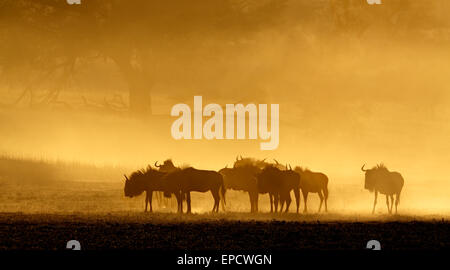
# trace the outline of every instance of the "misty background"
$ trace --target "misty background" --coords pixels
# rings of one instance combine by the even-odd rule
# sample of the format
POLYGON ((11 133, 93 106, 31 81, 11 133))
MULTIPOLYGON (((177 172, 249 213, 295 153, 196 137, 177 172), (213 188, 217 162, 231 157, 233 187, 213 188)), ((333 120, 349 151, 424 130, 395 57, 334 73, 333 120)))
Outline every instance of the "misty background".
MULTIPOLYGON (((117 169, 111 175, 96 180, 121 184, 123 174, 171 157, 177 165, 189 164, 193 167, 217 170, 233 163, 237 155, 272 159, 326 173, 330 179, 330 209, 369 210, 374 195, 363 189, 364 176, 360 169, 363 163, 370 167, 382 162, 390 169, 401 172, 406 181, 399 210, 405 209, 413 213, 449 213, 450 109, 449 75, 450 22, 448 1, 402 0, 383 1, 383 5, 368 5, 366 1, 349 0, 285 1, 230 0, 226 1, 197 0, 193 1, 91 0, 70 6, 63 1, 49 0, 2 0, 0 4, 0 152, 6 161, 10 159, 76 163, 117 169), (193 95, 203 95, 203 104, 252 103, 280 104, 280 145, 276 151, 260 151, 260 141, 248 140, 173 140, 169 129, 175 118, 170 116, 170 108, 177 103, 193 104, 193 95)), ((73 179, 95 181, 87 173, 78 175, 73 179)), ((380 197, 377 209, 385 211, 384 197, 380 197)), ((7 163, 1 168, 13 168, 7 163)), ((9 178, 1 174, 1 181, 9 178)))

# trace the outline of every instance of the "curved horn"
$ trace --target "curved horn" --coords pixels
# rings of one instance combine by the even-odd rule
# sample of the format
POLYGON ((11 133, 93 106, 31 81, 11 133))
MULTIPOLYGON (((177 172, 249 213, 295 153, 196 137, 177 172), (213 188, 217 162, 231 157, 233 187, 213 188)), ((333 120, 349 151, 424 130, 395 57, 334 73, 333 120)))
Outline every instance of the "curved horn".
POLYGON ((365 165, 365 163, 361 168, 362 171, 364 172, 368 171, 364 169, 365 165))
POLYGON ((264 163, 267 158, 265 158, 260 162, 264 163))
POLYGON ((154 165, 154 166, 158 168, 162 166, 157 164, 158 162, 157 160, 154 165))
POLYGON ((290 164, 289 165, 289 170, 292 170, 292 168, 290 164))
POLYGON ((244 160, 243 159, 242 155, 238 155, 240 156, 240 160, 244 160))
POLYGON ((128 181, 129 180, 127 176, 124 174, 125 180, 128 181))
POLYGON ((237 155, 236 157, 236 161, 238 161, 239 160, 237 155))
POLYGON ((273 159, 278 166, 279 164, 279 162, 275 159, 273 159))

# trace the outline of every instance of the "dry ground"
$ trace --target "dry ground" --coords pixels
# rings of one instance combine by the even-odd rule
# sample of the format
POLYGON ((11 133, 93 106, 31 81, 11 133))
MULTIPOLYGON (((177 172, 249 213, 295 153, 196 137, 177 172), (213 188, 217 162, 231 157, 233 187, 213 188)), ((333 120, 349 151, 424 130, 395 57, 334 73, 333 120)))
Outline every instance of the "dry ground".
POLYGON ((331 250, 350 249, 359 250, 364 249, 368 240, 377 238, 382 244, 382 248, 386 250, 434 249, 450 249, 450 228, 448 220, 428 218, 420 220, 416 218, 404 216, 391 217, 387 216, 377 216, 382 221, 374 221, 375 218, 359 217, 359 221, 354 221, 352 217, 335 215, 300 215, 292 214, 282 215, 260 214, 252 215, 241 213, 180 215, 171 213, 163 214, 136 213, 95 214, 26 214, 8 213, 0 214, 0 249, 5 250, 17 249, 22 250, 64 250, 67 241, 73 239, 80 241, 83 250, 140 249, 186 250, 271 250, 275 251, 286 250, 331 250))

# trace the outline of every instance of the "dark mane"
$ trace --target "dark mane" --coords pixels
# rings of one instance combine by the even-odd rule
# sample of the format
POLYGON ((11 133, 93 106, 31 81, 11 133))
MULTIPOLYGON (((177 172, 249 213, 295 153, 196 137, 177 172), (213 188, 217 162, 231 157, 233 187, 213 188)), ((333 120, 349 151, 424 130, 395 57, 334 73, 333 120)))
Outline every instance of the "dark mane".
POLYGON ((147 175, 156 170, 149 165, 148 164, 147 168, 143 168, 135 171, 130 175, 129 179, 131 180, 139 178, 141 176, 147 175))
POLYGON ((373 170, 384 171, 388 171, 387 167, 382 163, 380 163, 378 164, 371 169, 373 170))
POLYGON ((142 170, 136 170, 138 171, 134 171, 130 176, 129 179, 131 180, 143 175, 144 174, 142 170))
POLYGON ((246 167, 255 166, 263 168, 266 163, 264 160, 260 160, 253 158, 242 158, 240 159, 235 161, 233 165, 233 167, 246 167))

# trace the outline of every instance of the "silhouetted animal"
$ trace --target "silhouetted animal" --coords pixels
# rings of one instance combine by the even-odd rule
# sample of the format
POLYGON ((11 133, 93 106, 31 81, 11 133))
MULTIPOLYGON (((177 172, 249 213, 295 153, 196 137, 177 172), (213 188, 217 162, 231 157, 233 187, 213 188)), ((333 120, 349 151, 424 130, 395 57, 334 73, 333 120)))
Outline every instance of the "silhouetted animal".
MULTIPOLYGON (((181 169, 177 167, 176 167, 171 159, 168 159, 164 161, 162 165, 158 165, 158 164, 157 160, 154 165, 159 171, 169 173, 181 169)), ((156 197, 158 202, 160 206, 165 207, 169 207, 169 204, 174 205, 176 200, 174 196, 168 198, 164 196, 163 197, 163 192, 159 191, 157 192, 156 193, 156 197)), ((187 198, 183 198, 184 201, 187 198)))
POLYGON ((225 193, 226 191, 222 175, 215 171, 199 170, 191 167, 179 170, 177 170, 164 176, 162 180, 162 185, 166 196, 170 196, 170 192, 176 195, 178 206, 178 212, 183 213, 182 199, 185 194, 187 202, 187 213, 191 213, 191 199, 190 192, 193 191, 204 192, 211 191, 214 199, 214 203, 213 212, 218 212, 221 197, 225 205, 225 193))
POLYGON ((235 190, 241 191, 248 192, 250 201, 251 211, 252 213, 257 211, 258 194, 257 183, 255 176, 260 170, 258 168, 251 166, 245 166, 247 167, 229 168, 224 168, 218 171, 223 176, 224 184, 225 188, 235 190))
POLYGON ((234 163, 233 168, 224 168, 219 171, 223 176, 224 182, 226 189, 238 190, 241 191, 248 192, 250 201, 251 211, 253 213, 258 211, 258 192, 256 176, 267 163, 263 160, 259 160, 251 158, 244 158, 240 157, 236 157, 236 161, 234 163))
POLYGON ((274 166, 270 165, 264 168, 257 176, 257 181, 258 189, 259 193, 269 193, 270 202, 271 208, 271 212, 278 212, 278 202, 280 201, 281 209, 280 207, 280 212, 282 212, 284 203, 286 204, 285 212, 288 212, 291 201, 290 193, 293 189, 296 200, 297 210, 298 214, 300 199, 299 192, 300 178, 299 174, 292 170, 288 170, 282 171, 274 166))
POLYGON ((137 196, 141 194, 145 191, 146 192, 145 203, 145 213, 147 210, 147 204, 151 205, 150 206, 150 212, 152 212, 152 199, 153 191, 163 191, 162 183, 161 181, 162 177, 166 175, 166 173, 158 171, 149 166, 144 170, 139 170, 132 173, 129 179, 125 174, 125 183, 124 192, 125 196, 130 197, 137 196))
POLYGON ((387 169, 383 164, 379 164, 371 169, 365 170, 363 165, 361 169, 365 174, 365 184, 364 188, 370 191, 370 192, 375 191, 375 196, 373 208, 372 213, 374 213, 377 201, 378 192, 382 194, 386 195, 386 203, 389 213, 392 213, 392 210, 394 202, 394 194, 396 195, 395 206, 396 206, 395 211, 397 215, 397 207, 400 201, 400 196, 402 189, 404 185, 404 180, 400 173, 396 172, 392 172, 387 169), (391 203, 389 203, 389 198, 391 199, 391 203))
POLYGON ((328 178, 325 174, 318 172, 313 172, 307 169, 303 169, 300 167, 295 167, 295 171, 300 174, 301 178, 300 183, 300 187, 304 200, 304 212, 307 212, 307 203, 308 193, 317 193, 320 199, 320 203, 318 211, 320 213, 323 202, 325 202, 325 212, 327 212, 328 187, 328 178))

